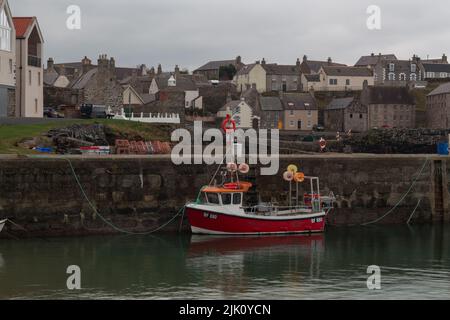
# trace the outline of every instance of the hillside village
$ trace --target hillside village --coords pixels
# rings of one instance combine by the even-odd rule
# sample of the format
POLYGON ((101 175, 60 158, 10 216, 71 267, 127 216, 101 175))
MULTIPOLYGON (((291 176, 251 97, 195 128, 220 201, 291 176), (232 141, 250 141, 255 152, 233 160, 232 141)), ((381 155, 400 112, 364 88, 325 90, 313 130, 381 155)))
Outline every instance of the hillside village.
MULTIPOLYGON (((0 0, 0 65, 0 117, 19 118, 35 118, 44 117, 44 109, 52 108, 66 118, 80 118, 82 105, 96 105, 105 106, 115 114, 138 121, 147 117, 154 123, 171 123, 184 126, 194 121, 215 124, 228 115, 232 116, 239 128, 253 128, 278 129, 288 132, 311 132, 317 130, 340 132, 365 132, 373 128, 418 128, 441 129, 449 127, 450 109, 450 66, 446 55, 433 59, 423 59, 412 53, 410 57, 398 57, 392 53, 373 53, 355 58, 355 64, 349 65, 329 58, 319 59, 305 55, 293 58, 290 66, 263 59, 251 62, 240 56, 226 60, 211 60, 191 72, 176 65, 167 68, 159 64, 149 67, 144 62, 134 67, 119 67, 120 57, 111 57, 103 53, 96 58, 84 56, 78 61, 62 61, 57 57, 51 57, 44 63, 43 58, 45 42, 37 17, 14 17, 6 0, 0 0)), ((324 56, 331 56, 333 52, 323 52, 324 56)))

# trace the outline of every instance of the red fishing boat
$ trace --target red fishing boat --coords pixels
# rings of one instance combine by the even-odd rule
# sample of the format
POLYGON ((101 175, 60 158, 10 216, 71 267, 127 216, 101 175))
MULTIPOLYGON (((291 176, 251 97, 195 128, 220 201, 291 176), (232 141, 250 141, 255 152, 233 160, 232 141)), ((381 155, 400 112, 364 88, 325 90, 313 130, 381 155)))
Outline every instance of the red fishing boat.
POLYGON ((302 173, 296 172, 296 166, 291 166, 283 176, 289 183, 292 192, 292 182, 296 182, 297 190, 297 197, 294 204, 290 193, 289 206, 283 207, 268 203, 261 203, 249 206, 246 202, 246 196, 252 187, 250 182, 239 181, 238 172, 248 172, 248 165, 241 165, 237 170, 235 164, 228 164, 227 170, 231 176, 236 176, 230 182, 219 185, 210 185, 203 188, 196 202, 186 204, 186 212, 193 234, 224 235, 262 235, 285 234, 319 233, 324 231, 327 214, 332 210, 335 199, 332 193, 328 196, 320 195, 319 178, 306 176, 302 173), (300 202, 298 196, 298 184, 306 181, 310 182, 311 192, 304 196, 304 201, 300 202))

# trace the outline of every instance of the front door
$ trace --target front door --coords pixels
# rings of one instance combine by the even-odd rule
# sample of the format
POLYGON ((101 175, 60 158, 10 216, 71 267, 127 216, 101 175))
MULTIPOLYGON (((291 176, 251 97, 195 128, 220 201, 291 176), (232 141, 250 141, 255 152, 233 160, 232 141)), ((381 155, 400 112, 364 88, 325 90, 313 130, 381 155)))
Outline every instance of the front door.
POLYGON ((298 121, 298 130, 302 130, 302 121, 298 121))

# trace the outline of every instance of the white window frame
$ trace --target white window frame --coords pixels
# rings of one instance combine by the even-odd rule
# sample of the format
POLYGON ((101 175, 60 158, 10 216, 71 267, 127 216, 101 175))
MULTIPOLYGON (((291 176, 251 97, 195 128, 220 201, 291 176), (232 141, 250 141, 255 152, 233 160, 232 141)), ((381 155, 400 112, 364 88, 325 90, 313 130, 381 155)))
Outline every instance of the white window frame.
POLYGON ((11 28, 9 20, 6 14, 5 8, 4 8, 0 10, 0 50, 10 52, 12 51, 12 28, 11 28))

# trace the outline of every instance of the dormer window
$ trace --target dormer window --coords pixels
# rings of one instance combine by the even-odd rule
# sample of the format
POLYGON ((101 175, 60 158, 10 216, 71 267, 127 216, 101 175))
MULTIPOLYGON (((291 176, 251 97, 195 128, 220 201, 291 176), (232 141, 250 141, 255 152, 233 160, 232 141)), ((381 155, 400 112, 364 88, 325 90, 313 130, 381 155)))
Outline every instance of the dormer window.
POLYGON ((9 21, 4 8, 0 10, 0 50, 11 52, 12 42, 11 36, 12 30, 9 21))
POLYGON ((395 64, 394 63, 390 63, 389 66, 389 70, 390 72, 394 72, 395 70, 395 64))
POLYGON ((415 64, 411 64, 411 72, 414 73, 415 73, 417 69, 417 65, 415 64))

